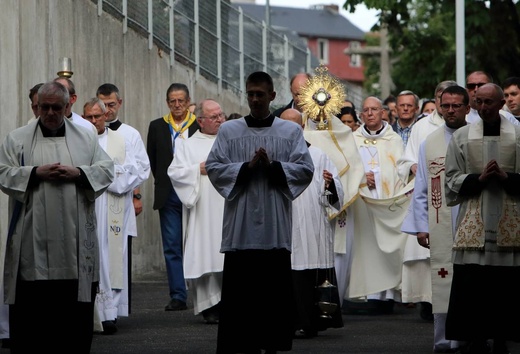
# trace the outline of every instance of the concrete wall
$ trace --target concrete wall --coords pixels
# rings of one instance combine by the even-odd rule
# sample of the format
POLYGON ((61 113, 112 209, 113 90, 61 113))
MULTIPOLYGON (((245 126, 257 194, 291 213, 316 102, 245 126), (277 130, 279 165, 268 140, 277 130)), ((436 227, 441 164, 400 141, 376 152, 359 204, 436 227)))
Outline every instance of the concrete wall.
MULTIPOLYGON (((57 76, 59 57, 68 57, 72 59, 73 80, 79 98, 72 109, 81 115, 84 102, 93 97, 98 86, 108 82, 115 84, 121 90, 123 101, 120 116, 122 120, 139 130, 145 143, 149 122, 167 113, 166 90, 172 82, 185 83, 191 90, 192 101, 197 101, 210 96, 221 103, 226 113, 237 112, 243 113, 248 112, 247 107, 241 107, 239 96, 230 92, 218 93, 216 85, 202 78, 196 79, 191 70, 179 64, 170 67, 170 57, 156 48, 148 50, 148 40, 130 29, 124 35, 122 24, 106 13, 98 17, 96 5, 88 0, 2 0, 0 15, 0 138, 2 142, 8 132, 26 123, 32 116, 28 94, 31 87, 40 82, 50 81, 57 76)), ((140 188, 143 199, 143 212, 138 218, 139 235, 132 242, 133 277, 144 277, 149 273, 164 269, 158 213, 152 209, 153 177, 150 173, 150 179, 140 188)), ((7 197, 0 192, 0 235, 5 238, 7 231, 7 197)), ((3 256, 4 241, 0 247, 3 256)))

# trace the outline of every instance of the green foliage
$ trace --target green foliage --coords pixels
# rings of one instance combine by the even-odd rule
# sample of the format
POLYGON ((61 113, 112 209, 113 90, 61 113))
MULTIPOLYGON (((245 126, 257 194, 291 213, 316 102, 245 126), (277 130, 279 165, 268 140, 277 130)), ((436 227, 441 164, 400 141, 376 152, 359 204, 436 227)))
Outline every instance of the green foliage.
MULTIPOLYGON (((392 71, 392 78, 395 85, 394 95, 404 89, 412 90, 422 97, 432 97, 436 85, 442 80, 456 79, 455 0, 347 0, 343 6, 347 11, 354 12, 357 5, 363 3, 369 8, 380 10, 379 17, 388 24, 390 45, 393 50, 391 57, 393 62, 392 71)), ((483 70, 490 73, 498 84, 508 76, 520 76, 520 26, 519 13, 520 5, 518 0, 465 0, 465 43, 466 73, 476 70, 483 70)), ((364 57, 367 94, 379 94, 373 84, 378 82, 379 68, 379 57, 364 57)), ((367 45, 378 45, 377 40, 367 36, 367 45)), ((379 30, 377 23, 372 30, 379 30)))

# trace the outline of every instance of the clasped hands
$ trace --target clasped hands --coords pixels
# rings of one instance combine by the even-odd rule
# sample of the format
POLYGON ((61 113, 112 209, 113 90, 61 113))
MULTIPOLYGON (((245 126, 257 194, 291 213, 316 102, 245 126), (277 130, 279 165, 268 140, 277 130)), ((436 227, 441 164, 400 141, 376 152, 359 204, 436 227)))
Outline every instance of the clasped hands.
POLYGON ((270 166, 270 162, 269 158, 265 149, 262 147, 255 151, 255 154, 252 159, 249 163, 248 165, 249 169, 254 169, 260 167, 266 168, 270 166))
POLYGON ((487 164, 483 171, 479 177, 479 181, 481 182, 485 182, 495 177, 499 179, 498 180, 502 181, 508 178, 507 173, 502 169, 501 169, 496 160, 492 159, 487 164))
POLYGON ((68 182, 75 181, 81 176, 80 170, 76 167, 72 166, 62 165, 58 162, 59 163, 55 163, 43 165, 36 168, 36 176, 42 180, 51 181, 63 181, 68 182))

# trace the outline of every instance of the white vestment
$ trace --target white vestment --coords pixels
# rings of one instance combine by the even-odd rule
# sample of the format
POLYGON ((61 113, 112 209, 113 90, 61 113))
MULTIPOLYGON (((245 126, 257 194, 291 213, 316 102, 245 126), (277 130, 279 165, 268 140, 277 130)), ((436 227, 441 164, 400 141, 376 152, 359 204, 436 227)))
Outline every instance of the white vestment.
POLYGON ((79 127, 65 119, 65 137, 43 137, 37 120, 9 133, 0 150, 0 189, 10 197, 9 215, 12 215, 15 200, 23 203, 22 210, 12 237, 7 242, 4 281, 6 302, 10 304, 14 303, 17 278, 25 280, 79 279, 78 301, 85 302, 91 301, 92 282, 99 281, 99 256, 94 203, 95 199, 103 193, 114 178, 113 163, 109 156, 101 149, 93 132, 79 127), (36 188, 27 189, 32 170, 36 166, 57 162, 80 168, 92 188, 83 188, 75 183, 53 183, 42 180, 36 188), (58 218, 49 223, 47 214, 50 210, 58 218))
POLYGON ((175 149, 175 155, 168 169, 168 175, 177 194, 183 205, 183 257, 184 275, 189 287, 193 292, 194 313, 197 314, 206 309, 218 304, 221 298, 221 274, 223 270, 224 255, 220 251, 220 246, 222 239, 222 229, 224 205, 224 199, 216 190, 211 183, 207 175, 200 174, 200 163, 205 162, 215 141, 216 135, 209 135, 196 131, 191 137, 186 140, 175 149))
MULTIPOLYGON (((431 271, 429 262, 430 254, 429 249, 420 246, 417 241, 417 237, 409 235, 405 249, 403 269, 402 302, 431 302, 431 271)), ((410 169, 413 164, 417 164, 420 144, 427 138, 427 136, 444 124, 444 120, 435 109, 433 113, 422 119, 415 124, 411 132, 409 140, 402 158, 398 160, 398 168, 400 177, 405 181, 410 179, 414 181, 414 176, 410 174, 410 169)))
POLYGON ((419 232, 429 232, 430 259, 432 286, 432 302, 434 317, 434 350, 455 348, 459 346, 458 341, 450 341, 445 338, 445 323, 453 274, 452 253, 453 238, 456 218, 458 213, 458 206, 449 208, 446 203, 444 182, 446 149, 442 149, 441 146, 447 146, 455 130, 443 125, 429 135, 425 141, 420 145, 417 166, 413 196, 408 213, 402 225, 402 231, 415 236, 419 232))
MULTIPOLYGON (((129 142, 138 165, 140 168, 140 174, 139 178, 144 182, 149 178, 150 172, 150 163, 148 155, 144 143, 140 134, 138 130, 131 126, 123 122, 117 129, 116 131, 123 136, 129 142)), ((137 235, 137 230, 135 230, 135 234, 132 233, 132 235, 137 235)), ((110 122, 112 123, 116 121, 110 122)))
POLYGON ((92 131, 96 134, 97 134, 97 130, 95 126, 87 120, 85 119, 80 115, 74 112, 70 112, 72 113, 72 115, 69 119, 69 121, 73 122, 73 123, 86 128, 92 131))
POLYGON ((402 231, 412 235, 416 238, 417 232, 428 232, 430 241, 432 288, 432 304, 434 313, 446 313, 449 299, 453 269, 451 262, 451 252, 455 222, 458 212, 458 207, 448 208, 444 195, 444 178, 439 178, 444 175, 445 167, 444 163, 446 152, 441 146, 447 147, 454 130, 444 125, 429 135, 420 147, 418 165, 412 202, 402 226, 402 231), (430 144, 430 149, 434 149, 436 153, 428 153, 425 144, 430 144), (432 199, 431 187, 435 188, 432 199), (439 221, 439 218, 447 219, 439 221))
POLYGON ((352 269, 348 297, 353 299, 366 298, 383 300, 388 299, 400 301, 400 293, 403 252, 407 236, 399 230, 409 202, 407 194, 413 189, 413 183, 404 184, 398 176, 396 162, 403 152, 403 145, 401 137, 394 132, 390 125, 384 123, 383 129, 377 134, 369 134, 363 125, 355 131, 354 137, 362 159, 365 172, 374 172, 376 189, 370 190, 366 188, 360 190, 362 199, 354 204, 355 236, 352 269))
POLYGON ((412 165, 417 164, 419 147, 429 134, 445 123, 443 117, 438 114, 437 110, 434 110, 431 114, 418 121, 414 124, 407 144, 403 154, 397 162, 398 172, 401 179, 406 183, 409 179, 412 165))
POLYGON ((311 145, 319 148, 326 153, 335 166, 342 185, 344 196, 338 213, 328 216, 336 221, 334 239, 335 265, 340 299, 348 290, 351 269, 354 232, 354 221, 352 209, 353 204, 359 196, 359 190, 366 182, 361 158, 358 153, 351 129, 334 116, 329 116, 327 130, 318 130, 316 122, 309 118, 305 119, 304 137, 311 145))
POLYGON ((335 221, 329 219, 328 215, 335 213, 340 202, 343 198, 343 192, 336 168, 325 153, 321 150, 311 145, 309 149, 314 165, 314 173, 312 182, 302 194, 292 202, 292 248, 291 261, 293 270, 320 269, 326 269, 334 267, 334 233, 335 221), (325 182, 323 176, 324 169, 332 174, 334 179, 331 183, 335 184, 339 200, 335 207, 330 204, 325 193, 325 182))
POLYGON ((98 136, 99 144, 114 161, 115 177, 108 190, 96 200, 96 208, 97 226, 100 249, 100 276, 99 289, 96 299, 96 308, 100 321, 110 321, 115 319, 119 316, 128 316, 128 290, 129 286, 128 279, 128 236, 136 236, 135 215, 133 204, 133 189, 143 182, 141 178, 140 169, 132 148, 122 135, 107 128, 104 133, 98 136), (115 274, 114 267, 118 270, 115 274))

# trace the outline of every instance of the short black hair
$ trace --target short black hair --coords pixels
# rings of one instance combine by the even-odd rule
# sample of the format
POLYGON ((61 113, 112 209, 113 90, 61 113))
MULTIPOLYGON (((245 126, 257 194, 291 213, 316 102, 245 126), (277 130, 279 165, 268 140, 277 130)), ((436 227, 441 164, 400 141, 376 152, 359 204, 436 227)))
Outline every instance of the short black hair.
POLYGON ((33 96, 37 94, 39 89, 44 83, 39 83, 35 85, 30 89, 29 96, 29 97, 32 102, 33 96))
POLYGON ((105 83, 98 87, 97 91, 96 92, 96 96, 100 95, 107 96, 112 95, 110 94, 115 93, 118 99, 119 98, 120 98, 119 90, 118 87, 113 84, 109 83, 105 83))
POLYGON ((519 89, 520 87, 520 77, 507 77, 502 83, 502 89, 505 89, 513 85, 518 87, 519 89))
POLYGON ((251 73, 247 78, 246 81, 246 87, 250 84, 263 84, 263 83, 267 84, 269 92, 273 92, 274 90, 274 86, 272 78, 268 73, 261 71, 251 73))
POLYGON ((463 102, 466 107, 469 103, 469 95, 466 89, 465 88, 458 85, 454 85, 456 86, 449 86, 445 89, 442 92, 441 97, 441 101, 442 103, 442 98, 445 93, 453 94, 458 95, 462 95, 463 97, 463 102))
POLYGON ((340 120, 343 115, 348 114, 352 115, 355 121, 358 122, 359 122, 359 120, 357 114, 357 113, 354 107, 344 106, 346 107, 342 107, 340 111, 336 116, 336 118, 337 116, 340 120))

